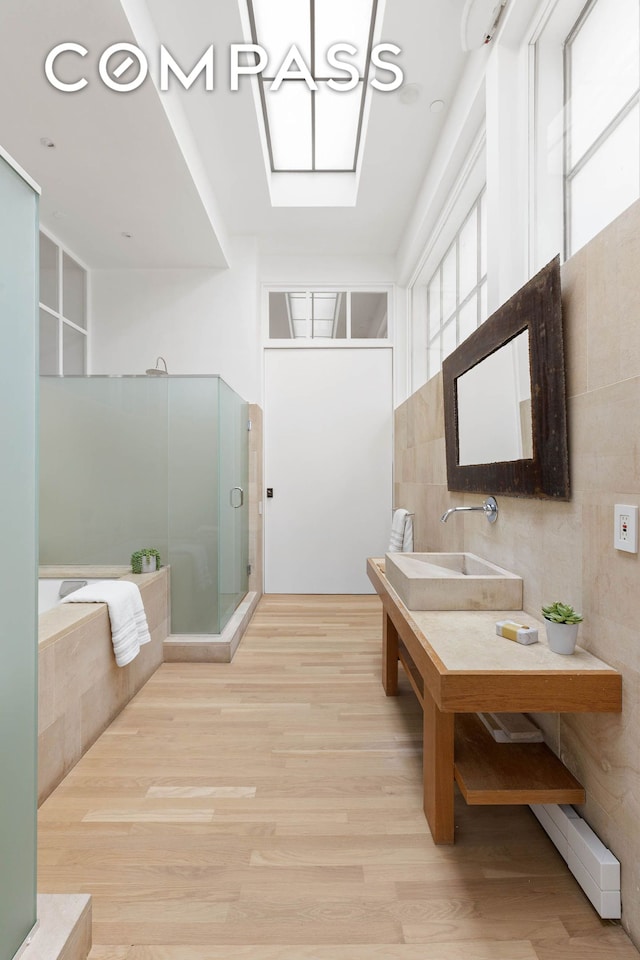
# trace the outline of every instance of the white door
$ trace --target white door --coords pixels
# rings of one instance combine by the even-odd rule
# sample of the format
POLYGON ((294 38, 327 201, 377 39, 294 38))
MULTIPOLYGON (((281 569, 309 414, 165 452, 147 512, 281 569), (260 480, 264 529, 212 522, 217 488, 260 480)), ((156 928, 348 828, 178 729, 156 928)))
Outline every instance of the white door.
POLYGON ((388 545, 392 506, 392 353, 390 349, 274 349, 265 351, 265 487, 273 489, 273 497, 264 499, 265 529, 265 593, 358 594, 373 592, 366 574, 366 557, 383 555, 388 545))

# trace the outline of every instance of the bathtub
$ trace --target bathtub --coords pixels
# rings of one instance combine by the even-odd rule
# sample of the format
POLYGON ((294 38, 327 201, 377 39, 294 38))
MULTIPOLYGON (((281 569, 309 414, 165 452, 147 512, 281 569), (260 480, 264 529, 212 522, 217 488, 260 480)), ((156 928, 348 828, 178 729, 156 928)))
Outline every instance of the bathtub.
POLYGON ((168 569, 164 568, 152 574, 132 575, 129 566, 90 565, 56 566, 40 566, 39 587, 42 605, 38 623, 38 669, 39 673, 38 718, 39 804, 45 799, 161 664, 163 659, 163 646, 168 630, 168 569), (117 667, 114 659, 109 615, 106 604, 60 604, 58 595, 62 582, 73 580, 91 583, 124 577, 139 585, 152 641, 144 645, 136 658, 124 668, 117 667))
POLYGON ((60 603, 60 588, 63 583, 68 584, 77 583, 76 590, 87 584, 96 583, 105 578, 83 578, 76 577, 72 578, 59 579, 49 578, 42 578, 38 580, 38 613, 39 615, 52 609, 60 603))

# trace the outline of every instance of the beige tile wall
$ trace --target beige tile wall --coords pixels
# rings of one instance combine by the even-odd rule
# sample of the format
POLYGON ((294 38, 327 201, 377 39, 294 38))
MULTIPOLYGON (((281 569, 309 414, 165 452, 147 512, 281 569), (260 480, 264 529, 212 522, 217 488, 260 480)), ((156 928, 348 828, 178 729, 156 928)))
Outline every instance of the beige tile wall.
POLYGON ((562 267, 562 276, 568 391, 572 500, 564 504, 497 496, 501 516, 491 528, 478 513, 453 516, 445 526, 438 519, 448 505, 480 503, 483 497, 447 493, 441 375, 433 378, 396 411, 395 452, 395 503, 415 511, 416 550, 469 550, 506 567, 524 578, 524 609, 536 615, 542 603, 562 599, 575 605, 585 614, 578 642, 623 672, 623 712, 619 715, 565 715, 540 717, 550 744, 587 788, 587 802, 580 812, 622 862, 623 925, 640 944, 640 575, 639 556, 620 553, 613 548, 613 505, 618 502, 640 505, 640 205, 639 201, 562 267))
POLYGON ((263 518, 259 511, 259 504, 263 496, 263 410, 256 404, 249 404, 249 417, 252 423, 252 429, 249 435, 249 561, 252 567, 252 572, 249 578, 249 591, 254 591, 261 595, 263 591, 263 518))
POLYGON ((54 609, 40 617, 38 724, 38 763, 39 803, 43 802, 96 739, 151 676, 163 660, 163 644, 168 632, 168 571, 164 569, 156 574, 128 577, 140 586, 152 640, 141 648, 140 654, 126 668, 117 667, 114 659, 109 619, 105 605, 100 605, 87 615, 85 606, 63 605, 59 617, 54 609))

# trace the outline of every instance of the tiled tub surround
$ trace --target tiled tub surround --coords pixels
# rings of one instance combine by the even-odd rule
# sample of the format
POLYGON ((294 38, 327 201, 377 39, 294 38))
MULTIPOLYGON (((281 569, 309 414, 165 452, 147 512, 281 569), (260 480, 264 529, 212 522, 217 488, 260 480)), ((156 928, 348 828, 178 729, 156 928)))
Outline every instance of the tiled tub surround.
POLYGON ((92 945, 92 912, 91 895, 66 893, 64 894, 37 894, 37 912, 39 924, 31 941, 19 955, 20 960, 86 960, 92 945))
POLYGON ((101 733, 163 662, 163 646, 168 630, 168 568, 146 575, 132 575, 129 567, 40 567, 40 577, 76 579, 121 577, 137 584, 141 592, 151 635, 151 642, 141 647, 140 653, 127 667, 116 667, 111 638, 110 624, 106 604, 63 604, 39 616, 39 692, 38 697, 39 803, 43 802, 101 733))
POLYGON ((448 506, 481 503, 482 497, 447 492, 441 376, 434 377, 396 411, 395 448, 395 503, 415 513, 416 550, 470 551, 518 574, 524 579, 524 609, 535 617, 543 603, 563 598, 584 614, 578 643, 623 674, 623 710, 621 714, 544 715, 534 718, 544 729, 547 742, 587 789, 587 803, 578 810, 622 864, 623 924, 638 945, 640 941, 640 753, 637 732, 640 726, 639 557, 613 550, 613 510, 615 502, 640 505, 640 204, 635 204, 562 267, 569 414, 572 499, 569 503, 510 498, 496 494, 500 509, 499 521, 490 528, 477 513, 456 515, 441 525, 439 517, 448 506))

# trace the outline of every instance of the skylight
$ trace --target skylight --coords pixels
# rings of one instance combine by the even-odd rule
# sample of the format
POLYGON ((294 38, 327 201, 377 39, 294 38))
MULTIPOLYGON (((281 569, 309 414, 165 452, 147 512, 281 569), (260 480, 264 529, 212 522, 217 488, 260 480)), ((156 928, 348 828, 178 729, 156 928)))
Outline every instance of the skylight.
POLYGON ((263 48, 269 54, 269 65, 258 80, 270 168, 273 173, 334 172, 352 173, 356 171, 361 142, 378 0, 247 0, 253 42, 263 48), (303 71, 294 60, 278 88, 272 90, 278 69, 286 60, 294 44, 318 89, 310 90, 303 71), (345 70, 327 62, 327 51, 336 43, 352 44, 356 53, 338 53, 335 58, 354 67, 353 80, 345 70), (332 84, 340 84, 343 89, 335 90, 332 84))

